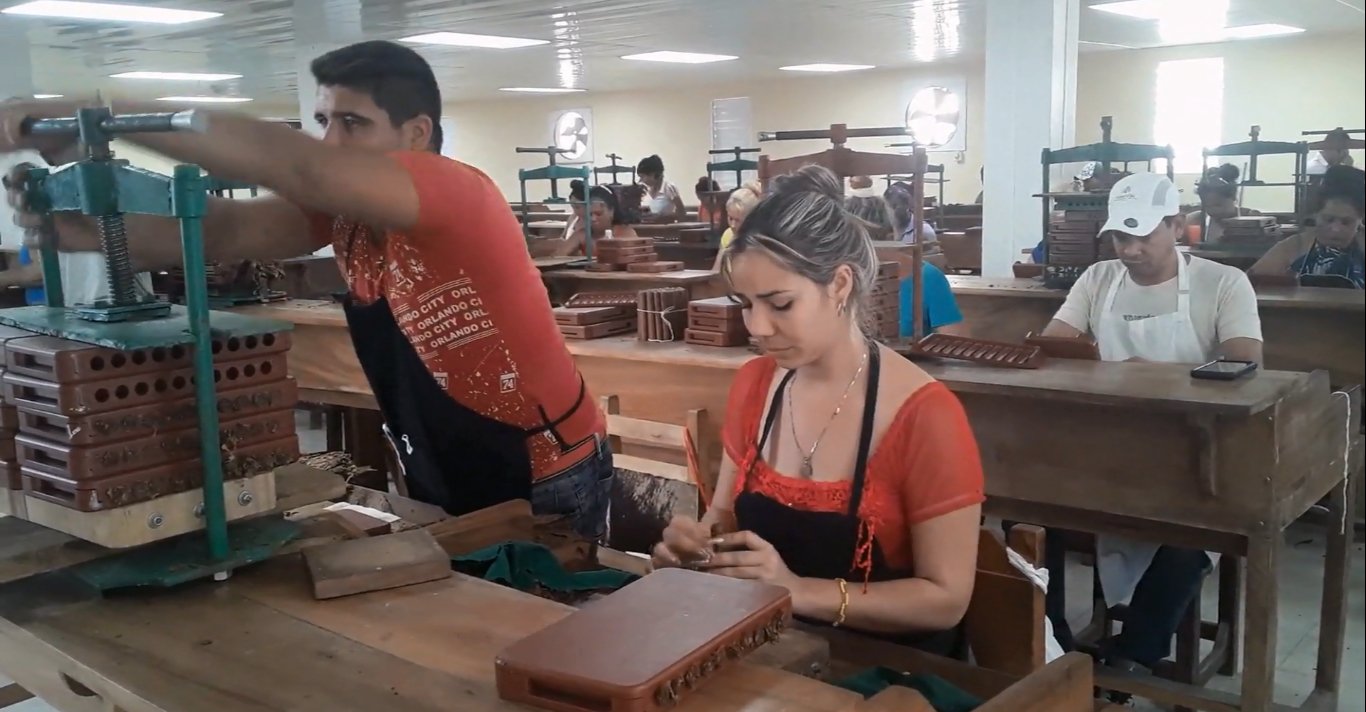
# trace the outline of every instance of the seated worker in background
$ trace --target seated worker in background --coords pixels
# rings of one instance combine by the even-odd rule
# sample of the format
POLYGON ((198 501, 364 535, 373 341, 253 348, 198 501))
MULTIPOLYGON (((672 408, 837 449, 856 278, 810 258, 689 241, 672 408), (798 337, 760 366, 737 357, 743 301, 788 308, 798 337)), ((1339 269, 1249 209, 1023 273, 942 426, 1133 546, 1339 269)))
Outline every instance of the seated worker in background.
POLYGON ((697 221, 709 224, 714 224, 719 215, 725 197, 719 184, 714 180, 704 176, 698 180, 695 186, 695 195, 699 202, 697 221))
POLYGON ((876 192, 873 186, 873 181, 871 177, 867 176, 853 176, 848 179, 849 189, 848 195, 852 196, 867 197, 875 196, 876 192))
POLYGON ((1196 192, 1201 204, 1201 209, 1186 215, 1186 224, 1192 226, 1199 226, 1207 220, 1204 236, 1204 243, 1216 243, 1222 240, 1225 220, 1236 217, 1260 215, 1259 211, 1238 206, 1238 186, 1241 172, 1236 165, 1226 163, 1208 170, 1196 186, 1196 192))
POLYGON ((762 195, 762 185, 756 181, 750 181, 731 193, 726 202, 726 209, 728 226, 721 236, 719 249, 712 271, 721 271, 722 257, 744 219, 758 203, 762 195))
MULTIPOLYGON (((594 239, 604 239, 610 230, 613 238, 629 238, 638 236, 631 225, 638 221, 638 216, 632 211, 620 208, 622 203, 611 189, 598 184, 590 189, 589 194, 590 223, 594 239)), ((567 224, 561 241, 551 254, 555 256, 576 256, 586 254, 585 241, 585 222, 582 217, 584 209, 584 183, 580 180, 573 180, 569 197, 573 215, 567 224)), ((638 202, 643 192, 638 186, 625 186, 621 193, 638 202)))
POLYGON ((984 200, 984 166, 979 169, 979 181, 983 186, 983 190, 978 193, 974 201, 974 204, 983 204, 984 200))
MULTIPOLYGON (((922 335, 937 332, 961 336, 970 336, 947 279, 942 270, 930 262, 922 260, 923 291, 922 296, 922 335)), ((877 241, 892 239, 895 228, 891 209, 883 198, 853 196, 845 199, 846 209, 863 221, 871 239, 877 241)), ((906 258, 901 266, 901 279, 899 287, 900 317, 900 336, 913 337, 913 297, 915 281, 910 273, 912 266, 906 258)))
POLYGON ((1340 165, 1331 168, 1325 173, 1320 187, 1315 225, 1279 242, 1248 270, 1252 274, 1281 275, 1337 275, 1360 289, 1366 288, 1366 236, 1363 232, 1363 216, 1366 209, 1366 175, 1361 169, 1340 165))
POLYGON ((685 215, 685 208, 678 189, 664 178, 664 165, 659 155, 652 155, 641 160, 636 168, 639 180, 647 189, 644 199, 643 208, 646 221, 654 223, 679 221, 685 215))
POLYGON ((942 253, 934 228, 927 222, 922 220, 918 228, 912 224, 914 218, 912 188, 908 183, 898 182, 888 187, 883 196, 893 212, 894 223, 897 227, 895 239, 907 244, 913 244, 922 237, 922 255, 933 255, 942 253))
POLYGON ((767 353, 742 365, 731 385, 723 435, 725 454, 710 509, 701 522, 675 518, 652 553, 657 567, 691 565, 717 574, 784 586, 791 592, 796 616, 889 637, 945 655, 962 650, 957 628, 969 604, 974 582, 984 478, 976 443, 958 398, 913 363, 872 341, 859 326, 877 270, 877 258, 861 221, 844 209, 840 181, 824 167, 808 166, 776 180, 774 188, 745 220, 726 255, 722 272, 743 308, 746 326, 767 353), (739 529, 713 540, 712 525, 732 523, 739 529))
POLYGON ((1345 129, 1339 128, 1328 132, 1322 142, 1324 146, 1309 162, 1306 170, 1307 174, 1313 176, 1325 174, 1331 167, 1340 165, 1351 167, 1354 163, 1349 151, 1351 138, 1345 129))
MULTIPOLYGON (((314 118, 325 130, 321 141, 293 128, 229 112, 196 110, 205 130, 191 133, 138 133, 121 138, 224 178, 261 186, 271 194, 255 199, 209 199, 202 231, 209 261, 274 260, 310 254, 330 242, 350 291, 344 307, 356 354, 377 401, 411 496, 459 515, 513 499, 529 499, 535 512, 568 516, 580 535, 596 540, 604 534, 613 470, 603 417, 559 334, 543 284, 527 252, 522 231, 497 185, 479 170, 439 155, 441 96, 430 65, 412 49, 392 42, 368 41, 337 49, 314 60, 311 69, 319 87, 314 118)), ((71 149, 75 138, 26 137, 20 127, 29 118, 73 116, 82 102, 46 101, 0 103, 0 154, 30 148, 71 149)), ((129 247, 135 264, 162 269, 181 262, 179 227, 174 219, 127 215, 129 247)), ((87 250, 100 243, 93 220, 75 213, 53 215, 62 247, 87 250)), ((11 172, 9 199, 27 229, 40 224, 20 189, 26 168, 11 172)), ((166 107, 127 103, 121 113, 154 113, 166 107)))
MULTIPOLYGON (((1219 358, 1262 362, 1262 338, 1255 294, 1245 274, 1232 267, 1179 253, 1175 245, 1184 228, 1178 189, 1165 175, 1144 173, 1122 178, 1110 193, 1108 219, 1102 230, 1102 239, 1112 239, 1119 259, 1098 262, 1086 270, 1069 293, 1064 304, 1042 335, 1073 338, 1088 333, 1095 337, 1104 361, 1149 361, 1196 366, 1219 358)), ((1121 669, 1149 668, 1167 656, 1178 624, 1213 563, 1207 553, 1102 534, 1097 539, 1098 571, 1107 605, 1112 606, 1132 598, 1123 629, 1103 656, 1106 663, 1121 669)), ((1048 614, 1065 647, 1072 638, 1065 619, 1065 602, 1050 590, 1048 614)), ((1050 546, 1051 576, 1063 576, 1060 549, 1050 546)))
MULTIPOLYGON (((58 252, 64 306, 71 307, 95 303, 110 298, 105 257, 102 252, 96 251, 58 252)), ((26 288, 25 301, 28 305, 36 306, 47 305, 39 249, 23 245, 17 254, 18 265, 0 272, 0 289, 19 287, 26 288)), ((140 272, 135 275, 135 288, 141 296, 151 295, 153 291, 150 273, 140 272)))

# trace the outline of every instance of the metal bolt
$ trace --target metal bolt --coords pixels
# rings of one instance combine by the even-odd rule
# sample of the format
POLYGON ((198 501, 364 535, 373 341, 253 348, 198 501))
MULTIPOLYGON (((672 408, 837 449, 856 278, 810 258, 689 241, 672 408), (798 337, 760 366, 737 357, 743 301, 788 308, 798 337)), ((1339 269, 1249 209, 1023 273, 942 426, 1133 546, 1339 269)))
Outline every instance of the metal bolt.
POLYGON ((204 518, 205 507, 202 502, 195 506, 193 513, 196 518, 204 518))
POLYGON ((150 515, 148 519, 148 526, 153 529, 161 527, 164 523, 164 519, 162 515, 153 513, 155 514, 150 515))
POLYGON ((237 500, 240 506, 247 506, 251 504, 254 499, 249 491, 242 491, 237 500))

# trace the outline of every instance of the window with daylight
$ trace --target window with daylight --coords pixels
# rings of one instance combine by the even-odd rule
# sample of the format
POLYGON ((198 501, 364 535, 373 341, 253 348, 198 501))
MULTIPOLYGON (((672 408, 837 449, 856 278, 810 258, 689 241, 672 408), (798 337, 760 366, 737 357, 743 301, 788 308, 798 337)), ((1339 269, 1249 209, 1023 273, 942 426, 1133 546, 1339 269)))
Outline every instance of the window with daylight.
POLYGON ((1202 169, 1202 149, 1220 144, 1224 99, 1224 60, 1220 58, 1163 61, 1158 65, 1156 75, 1154 135, 1155 144, 1172 146, 1176 157, 1174 170, 1179 173, 1199 173, 1202 169))

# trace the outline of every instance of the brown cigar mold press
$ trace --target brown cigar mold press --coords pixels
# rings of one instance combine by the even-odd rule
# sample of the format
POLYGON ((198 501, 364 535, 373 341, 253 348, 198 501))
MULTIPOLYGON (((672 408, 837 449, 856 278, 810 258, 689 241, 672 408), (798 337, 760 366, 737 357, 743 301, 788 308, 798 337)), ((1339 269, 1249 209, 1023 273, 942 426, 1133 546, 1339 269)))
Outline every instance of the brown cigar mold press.
POLYGON ((297 526, 272 513, 276 504, 275 469, 299 459, 293 415, 299 393, 288 373, 289 323, 210 310, 202 226, 212 181, 196 166, 177 166, 169 177, 134 168, 114 156, 110 143, 119 134, 203 130, 203 116, 194 112, 117 116, 104 107, 81 109, 75 117, 25 120, 20 130, 31 136, 64 136, 78 139, 83 157, 59 168, 30 170, 21 189, 45 226, 39 232, 46 305, 0 310, 0 469, 6 474, 0 504, 30 521, 109 548, 145 547, 72 569, 97 588, 175 584, 203 577, 225 578, 232 569, 264 558, 297 533, 297 526), (184 305, 178 305, 145 289, 136 279, 129 250, 126 213, 157 215, 178 221, 184 258, 184 305), (63 295, 53 213, 83 213, 97 224, 106 268, 106 294, 91 303, 68 304, 63 295))

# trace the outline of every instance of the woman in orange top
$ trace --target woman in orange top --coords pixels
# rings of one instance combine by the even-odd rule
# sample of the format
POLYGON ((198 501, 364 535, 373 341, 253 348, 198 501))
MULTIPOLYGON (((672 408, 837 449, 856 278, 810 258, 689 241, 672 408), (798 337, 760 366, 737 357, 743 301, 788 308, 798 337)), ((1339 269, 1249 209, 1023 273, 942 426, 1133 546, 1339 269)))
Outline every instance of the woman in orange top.
POLYGON ((957 397, 917 366, 870 340, 861 327, 878 262, 861 222, 845 211, 839 181, 827 169, 809 166, 781 179, 745 220, 724 258, 723 271, 743 308, 748 331, 758 338, 766 354, 742 366, 731 387, 723 437, 726 454, 710 509, 701 522, 674 519, 653 552, 655 566, 693 566, 722 575, 759 580, 789 588, 798 617, 889 636, 940 653, 960 652, 956 629, 968 605, 974 581, 983 479, 976 443, 957 397), (713 537, 713 524, 725 529, 732 518, 737 531, 713 537))

